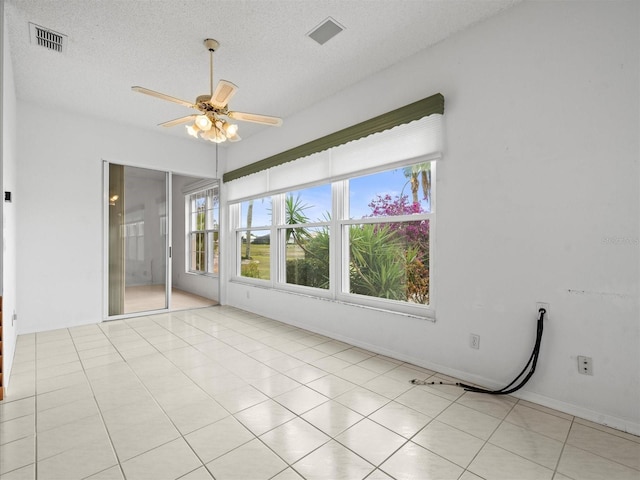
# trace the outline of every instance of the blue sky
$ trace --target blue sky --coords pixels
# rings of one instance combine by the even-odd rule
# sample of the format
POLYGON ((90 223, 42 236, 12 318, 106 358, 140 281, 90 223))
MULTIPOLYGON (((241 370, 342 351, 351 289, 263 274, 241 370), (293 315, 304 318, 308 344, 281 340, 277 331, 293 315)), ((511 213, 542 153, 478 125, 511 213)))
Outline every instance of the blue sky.
MULTIPOLYGON (((402 193, 409 196, 411 195, 410 187, 402 169, 396 169, 362 177, 355 178, 350 180, 350 218, 361 218, 371 214, 371 209, 368 205, 376 196, 388 194, 395 198, 402 193)), ((302 202, 310 207, 305 210, 305 214, 312 222, 323 221, 325 212, 331 212, 331 184, 326 184, 319 186, 292 192, 295 197, 300 192, 302 202)), ((271 201, 254 200, 252 225, 268 225, 270 221, 271 201)), ((247 202, 243 202, 242 213, 245 217, 247 202)))

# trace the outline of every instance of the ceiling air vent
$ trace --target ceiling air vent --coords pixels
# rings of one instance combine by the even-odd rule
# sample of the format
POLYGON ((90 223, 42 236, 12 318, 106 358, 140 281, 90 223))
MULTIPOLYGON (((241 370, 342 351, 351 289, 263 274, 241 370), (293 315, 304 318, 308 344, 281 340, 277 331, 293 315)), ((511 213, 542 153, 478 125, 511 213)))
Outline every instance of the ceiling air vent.
POLYGON ((36 25, 29 22, 31 43, 57 52, 66 53, 67 36, 53 31, 47 28, 36 25))
POLYGON ((321 45, 325 44, 328 41, 339 33, 345 29, 334 20, 330 17, 329 17, 307 34, 307 35, 321 45))

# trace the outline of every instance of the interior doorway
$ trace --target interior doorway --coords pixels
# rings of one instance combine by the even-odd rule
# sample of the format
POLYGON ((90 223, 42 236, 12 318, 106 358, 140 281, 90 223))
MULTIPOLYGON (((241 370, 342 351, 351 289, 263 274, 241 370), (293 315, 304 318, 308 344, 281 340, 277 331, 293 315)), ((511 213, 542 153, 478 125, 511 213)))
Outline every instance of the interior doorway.
POLYGON ((218 279, 211 275, 203 281, 198 279, 198 272, 194 272, 195 279, 182 278, 189 274, 187 258, 190 246, 186 239, 185 196, 183 192, 185 185, 205 182, 217 186, 217 181, 178 175, 169 172, 105 162, 105 238, 106 242, 105 263, 105 318, 113 319, 156 312, 195 308, 218 304, 218 279))
MULTIPOLYGON (((172 233, 173 249, 171 282, 175 289, 205 298, 218 304, 219 298, 219 261, 220 255, 219 232, 219 182, 215 179, 172 174, 172 233)), ((178 299, 172 305, 178 305, 178 299)))

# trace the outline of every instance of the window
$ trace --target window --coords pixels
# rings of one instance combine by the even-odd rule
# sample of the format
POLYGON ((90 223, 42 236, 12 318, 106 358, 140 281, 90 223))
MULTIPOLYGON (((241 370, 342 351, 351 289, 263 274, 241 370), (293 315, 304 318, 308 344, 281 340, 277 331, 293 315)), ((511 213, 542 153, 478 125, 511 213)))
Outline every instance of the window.
POLYGON ((435 230, 435 164, 442 156, 442 118, 445 98, 438 94, 224 174, 226 197, 229 203, 230 234, 235 235, 237 264, 231 280, 338 301, 430 318, 435 318, 432 277, 434 255, 433 238, 435 230), (263 221, 255 222, 255 214, 250 215, 257 202, 268 209, 263 221), (259 253, 254 247, 255 243, 261 245, 259 253))
POLYGON ((345 244, 342 260, 343 281, 341 294, 353 294, 420 305, 429 305, 430 249, 429 233, 431 214, 431 162, 427 162, 348 180, 349 204, 349 215, 347 220, 341 222, 345 244))
POLYGON ((325 298, 424 315, 430 303, 430 267, 431 253, 430 232, 434 219, 432 188, 434 164, 428 161, 268 196, 229 205, 236 221, 237 268, 235 278, 260 283, 269 287, 300 292, 325 298))
POLYGON ((325 184, 315 187, 296 191, 288 192, 282 196, 284 211, 280 221, 277 225, 277 233, 280 247, 284 250, 279 257, 284 259, 284 264, 279 264, 281 275, 280 280, 287 284, 326 289, 330 288, 330 225, 332 205, 331 184, 325 184))
POLYGON ((239 206, 240 226, 236 231, 237 261, 239 276, 263 280, 269 280, 271 276, 271 226, 272 220, 271 197, 266 197, 245 201, 239 206))
POLYGON ((217 275, 219 263, 219 208, 218 187, 210 187, 185 196, 188 207, 188 227, 187 232, 189 249, 188 254, 188 272, 207 275, 217 275))

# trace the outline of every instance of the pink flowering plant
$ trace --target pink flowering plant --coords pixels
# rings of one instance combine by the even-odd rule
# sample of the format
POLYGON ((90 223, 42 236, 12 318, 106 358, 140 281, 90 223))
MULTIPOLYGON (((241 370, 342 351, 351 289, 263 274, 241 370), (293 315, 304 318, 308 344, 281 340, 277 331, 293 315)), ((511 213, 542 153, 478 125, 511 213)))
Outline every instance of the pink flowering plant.
MULTIPOLYGON (((376 225, 374 230, 385 237, 385 241, 392 250, 385 255, 390 258, 391 262, 396 262, 403 267, 402 277, 398 282, 398 288, 402 290, 402 295, 405 300, 416 303, 425 304, 429 302, 429 220, 418 220, 416 221, 399 221, 376 225)), ((370 217, 390 217, 411 215, 425 213, 423 206, 418 202, 410 202, 407 195, 393 196, 387 194, 376 196, 368 205, 372 211, 370 217)))

